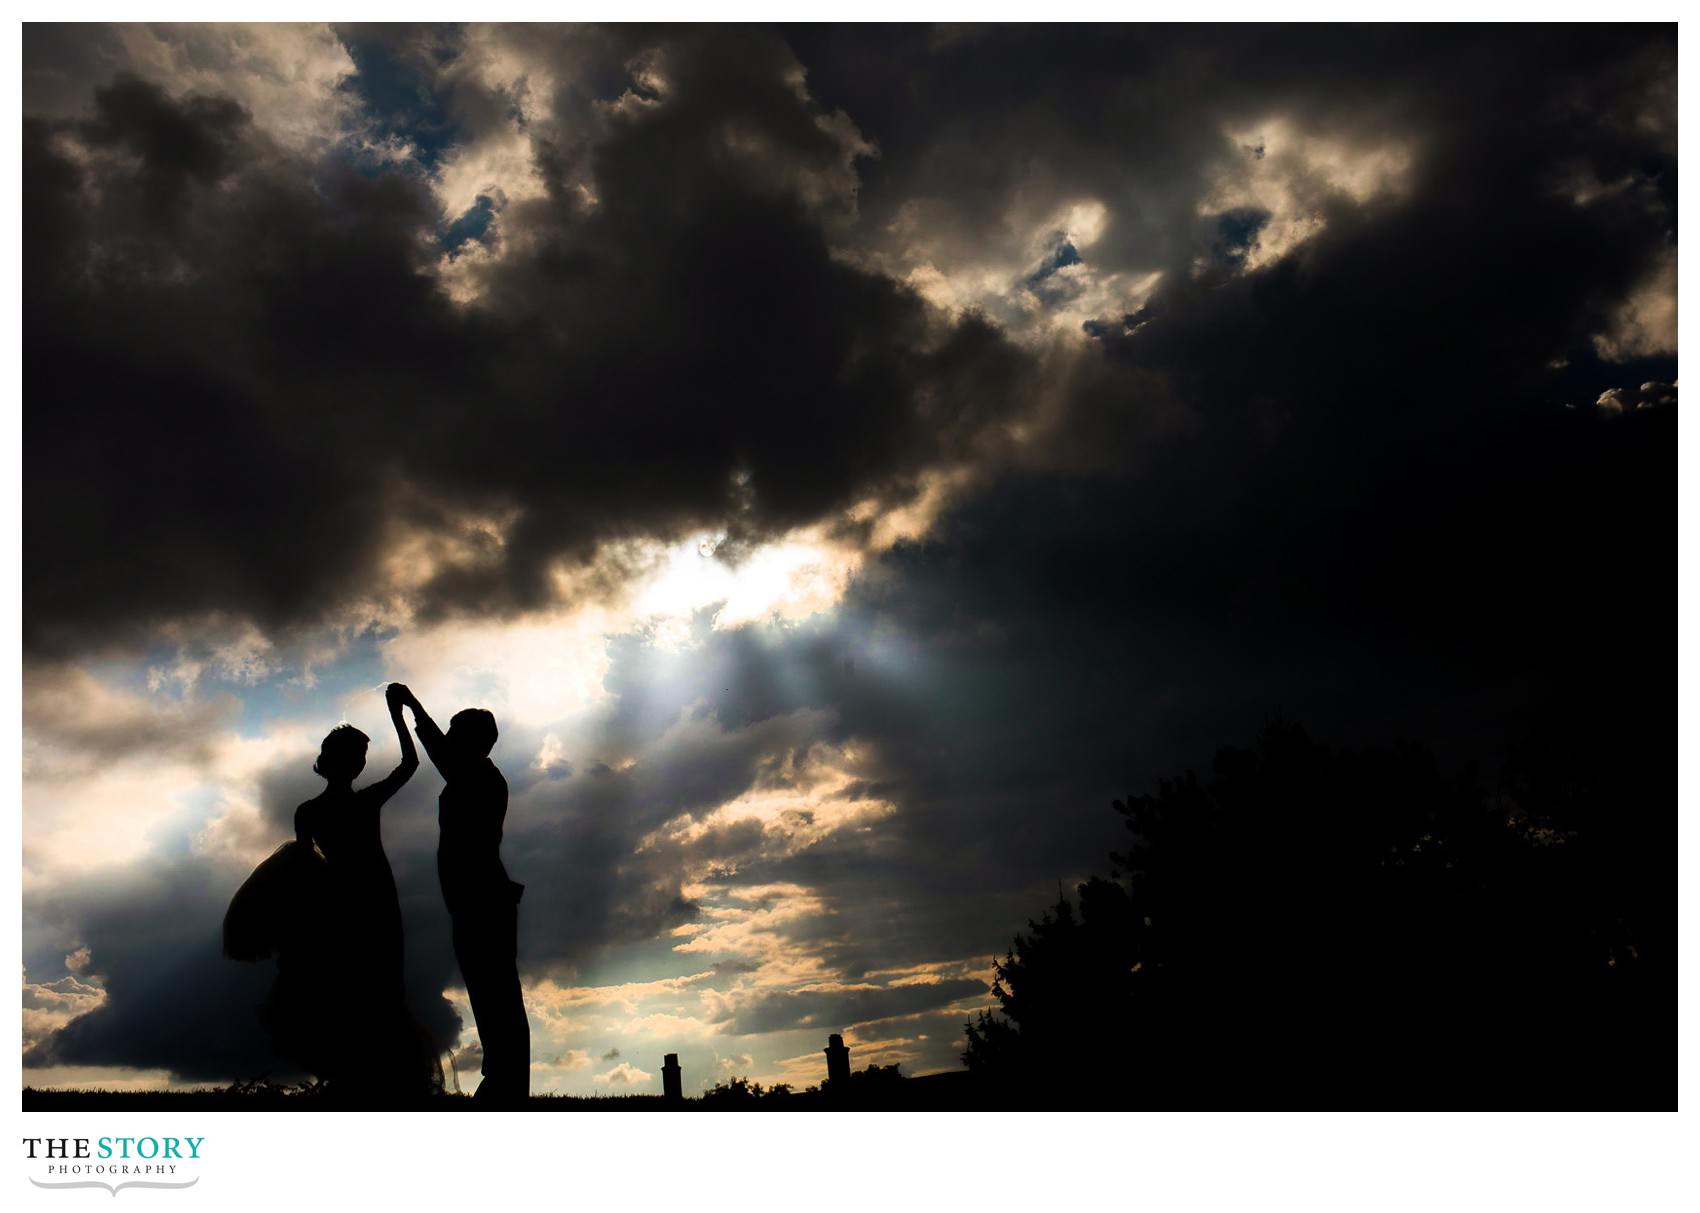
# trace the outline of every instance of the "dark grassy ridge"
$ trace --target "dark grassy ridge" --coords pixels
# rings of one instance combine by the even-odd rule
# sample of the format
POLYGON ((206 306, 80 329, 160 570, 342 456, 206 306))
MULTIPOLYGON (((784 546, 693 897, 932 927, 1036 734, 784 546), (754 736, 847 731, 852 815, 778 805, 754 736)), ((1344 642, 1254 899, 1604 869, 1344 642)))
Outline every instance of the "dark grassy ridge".
MULTIPOLYGON (((283 1087, 231 1088, 169 1091, 114 1091, 98 1089, 44 1090, 25 1088, 22 1094, 23 1112, 144 1111, 268 1112, 287 1111, 318 1112, 356 1110, 474 1111, 471 1095, 444 1093, 422 1103, 387 1105, 339 1100, 330 1094, 283 1087)), ((663 1110, 667 1107, 661 1096, 631 1095, 586 1097, 540 1096, 530 1099, 527 1110, 663 1110)))
MULTIPOLYGON (((548 1095, 531 1097, 524 1110, 541 1112, 612 1111, 660 1112, 671 1111, 970 1111, 986 1106, 971 1075, 964 1071, 878 1083, 878 1089, 855 1089, 842 1099, 816 1088, 795 1092, 724 1086, 674 1104, 652 1094, 581 1096, 548 1095)), ((339 1100, 328 1090, 243 1083, 232 1087, 182 1091, 40 1090, 26 1087, 21 1095, 23 1112, 153 1111, 254 1112, 413 1111, 470 1112, 479 1110, 468 1094, 443 1093, 425 1102, 389 1105, 339 1100)))

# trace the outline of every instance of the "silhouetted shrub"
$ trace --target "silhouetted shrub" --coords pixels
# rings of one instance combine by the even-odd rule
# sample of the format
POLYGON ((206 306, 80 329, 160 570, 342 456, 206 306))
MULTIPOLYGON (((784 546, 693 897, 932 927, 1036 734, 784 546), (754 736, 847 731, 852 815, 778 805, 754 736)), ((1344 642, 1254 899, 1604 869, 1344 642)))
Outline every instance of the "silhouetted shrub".
MULTIPOLYGON (((757 1082, 753 1083, 745 1077, 736 1076, 726 1080, 717 1082, 714 1087, 704 1092, 701 1103, 706 1107, 718 1110, 734 1110, 755 1105, 774 1094, 757 1082)), ((789 1087, 785 1087, 786 1093, 789 1094, 789 1087)))

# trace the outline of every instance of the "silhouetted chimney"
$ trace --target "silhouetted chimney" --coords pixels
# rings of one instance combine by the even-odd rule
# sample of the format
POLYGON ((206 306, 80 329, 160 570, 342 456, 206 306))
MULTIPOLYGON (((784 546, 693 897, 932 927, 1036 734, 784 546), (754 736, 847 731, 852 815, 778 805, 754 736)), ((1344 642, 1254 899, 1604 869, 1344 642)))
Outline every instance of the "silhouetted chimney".
POLYGON ((827 1057, 828 1081, 835 1086, 847 1087, 850 1075, 849 1052, 840 1034, 832 1034, 829 1038, 829 1043, 824 1051, 827 1057))
POLYGON ((681 1070, 676 1052, 665 1055, 662 1071, 664 1091, 664 1098, 670 1102, 682 1102, 682 1081, 681 1070))

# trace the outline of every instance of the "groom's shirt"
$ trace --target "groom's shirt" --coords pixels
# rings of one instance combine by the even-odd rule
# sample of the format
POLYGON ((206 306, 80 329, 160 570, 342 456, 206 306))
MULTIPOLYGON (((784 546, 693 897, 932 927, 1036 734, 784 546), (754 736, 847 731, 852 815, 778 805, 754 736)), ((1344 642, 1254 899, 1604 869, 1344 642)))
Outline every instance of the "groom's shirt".
POLYGON ((445 782, 439 798, 439 823, 438 872, 445 900, 451 914, 517 900, 521 887, 509 879, 499 854, 508 796, 507 783, 489 756, 462 762, 445 742, 444 735, 429 718, 416 718, 416 733, 445 782))

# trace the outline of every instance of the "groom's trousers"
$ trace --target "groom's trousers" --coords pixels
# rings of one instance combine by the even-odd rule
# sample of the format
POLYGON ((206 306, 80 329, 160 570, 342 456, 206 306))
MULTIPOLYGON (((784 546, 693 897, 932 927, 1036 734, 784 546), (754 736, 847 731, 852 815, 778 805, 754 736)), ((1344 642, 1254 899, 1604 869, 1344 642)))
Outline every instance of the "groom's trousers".
POLYGON ((475 1097, 479 1103, 518 1104, 529 1095, 529 1027, 517 972, 517 908, 523 886, 508 880, 506 888, 496 888, 457 900, 451 911, 453 947, 470 1000, 483 1053, 482 1080, 475 1097))

